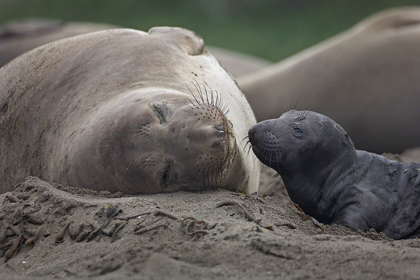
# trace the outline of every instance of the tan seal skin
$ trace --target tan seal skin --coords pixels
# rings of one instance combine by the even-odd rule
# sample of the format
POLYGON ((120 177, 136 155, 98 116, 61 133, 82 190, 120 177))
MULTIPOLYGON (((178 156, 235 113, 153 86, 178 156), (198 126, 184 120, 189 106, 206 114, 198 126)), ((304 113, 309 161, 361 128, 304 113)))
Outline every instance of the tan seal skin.
POLYGON ((132 194, 168 192, 183 190, 203 190, 217 187, 255 192, 259 182, 259 164, 250 153, 245 153, 242 138, 256 121, 248 102, 232 78, 204 48, 203 39, 191 31, 179 28, 161 27, 151 29, 148 33, 127 29, 102 31, 74 37, 51 43, 26 53, 0 69, 0 151, 1 157, 0 192, 6 192, 28 175, 37 176, 48 181, 70 186, 132 194))
POLYGON ((342 125, 352 139, 357 149, 367 150, 373 152, 399 152, 411 147, 420 146, 420 131, 418 123, 420 118, 420 8, 402 8, 390 10, 373 15, 345 32, 274 65, 246 76, 239 77, 237 81, 249 100, 258 120, 277 118, 288 109, 309 109, 326 115, 342 125))

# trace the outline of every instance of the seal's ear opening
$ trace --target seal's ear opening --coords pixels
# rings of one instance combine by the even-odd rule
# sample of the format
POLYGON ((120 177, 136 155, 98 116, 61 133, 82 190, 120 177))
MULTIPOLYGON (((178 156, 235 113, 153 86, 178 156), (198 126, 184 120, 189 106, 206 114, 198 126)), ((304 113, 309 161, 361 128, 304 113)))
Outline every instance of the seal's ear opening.
POLYGON ((204 41, 201 36, 192 31, 183 28, 175 27, 155 27, 148 30, 149 35, 156 36, 162 36, 166 37, 171 41, 182 48, 188 55, 198 55, 202 54, 205 45, 204 41))

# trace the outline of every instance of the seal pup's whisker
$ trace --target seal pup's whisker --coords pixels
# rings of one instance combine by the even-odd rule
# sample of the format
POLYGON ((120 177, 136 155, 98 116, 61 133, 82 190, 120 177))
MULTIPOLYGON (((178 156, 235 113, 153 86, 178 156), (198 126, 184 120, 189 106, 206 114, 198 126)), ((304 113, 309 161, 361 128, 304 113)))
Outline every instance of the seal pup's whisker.
POLYGON ((280 164, 277 152, 277 149, 275 152, 276 158, 277 168, 280 168, 280 164))

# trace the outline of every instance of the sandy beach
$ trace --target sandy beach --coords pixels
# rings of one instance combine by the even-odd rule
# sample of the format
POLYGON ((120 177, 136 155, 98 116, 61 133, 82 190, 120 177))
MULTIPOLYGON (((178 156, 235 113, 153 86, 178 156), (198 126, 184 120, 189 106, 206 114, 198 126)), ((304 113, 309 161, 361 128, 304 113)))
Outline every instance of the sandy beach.
MULTIPOLYGON (((267 194, 246 194, 221 190, 193 193, 182 192, 131 197, 56 185, 31 177, 16 186, 12 192, 0 195, 0 279, 7 279, 175 279, 420 279, 420 273, 420 239, 394 241, 375 231, 357 232, 338 225, 323 225, 306 218, 291 202, 281 184, 279 177, 267 168, 263 168, 261 187, 267 194)), ((416 159, 418 149, 401 155, 402 160, 416 159)))

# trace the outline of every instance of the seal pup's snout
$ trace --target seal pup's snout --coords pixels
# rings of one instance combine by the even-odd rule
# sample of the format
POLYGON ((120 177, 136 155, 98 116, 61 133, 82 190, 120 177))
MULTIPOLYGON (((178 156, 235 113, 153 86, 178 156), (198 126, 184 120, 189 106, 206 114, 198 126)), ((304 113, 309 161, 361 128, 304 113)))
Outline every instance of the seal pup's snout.
POLYGON ((248 133, 249 140, 251 144, 252 145, 253 145, 257 142, 256 141, 255 135, 257 132, 255 128, 255 124, 253 127, 252 126, 248 133))
POLYGON ((249 129, 248 136, 254 153, 261 162, 271 167, 274 165, 277 167, 281 159, 282 153, 281 143, 276 135, 276 131, 275 120, 268 120, 257 124, 253 126, 249 129))
POLYGON ((248 134, 249 139, 251 144, 254 145, 258 144, 258 140, 263 133, 266 132, 270 132, 270 120, 266 120, 268 121, 263 121, 254 125, 249 129, 248 134))

